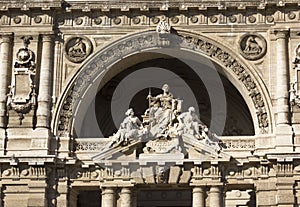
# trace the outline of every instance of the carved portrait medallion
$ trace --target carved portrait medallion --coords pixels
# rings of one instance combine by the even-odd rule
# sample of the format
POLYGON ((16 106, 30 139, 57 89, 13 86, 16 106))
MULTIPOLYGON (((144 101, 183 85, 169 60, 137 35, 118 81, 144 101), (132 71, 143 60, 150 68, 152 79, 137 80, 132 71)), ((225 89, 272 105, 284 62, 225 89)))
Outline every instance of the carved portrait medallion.
POLYGON ((249 60, 256 60, 261 58, 265 55, 267 47, 266 41, 262 35, 255 33, 246 33, 248 34, 244 34, 240 39, 239 44, 239 48, 241 55, 245 58, 249 60))
POLYGON ((92 50, 92 45, 89 39, 83 36, 74 36, 76 37, 72 37, 67 40, 65 46, 65 54, 67 59, 72 62, 76 63, 80 63, 83 61, 91 54, 92 50))

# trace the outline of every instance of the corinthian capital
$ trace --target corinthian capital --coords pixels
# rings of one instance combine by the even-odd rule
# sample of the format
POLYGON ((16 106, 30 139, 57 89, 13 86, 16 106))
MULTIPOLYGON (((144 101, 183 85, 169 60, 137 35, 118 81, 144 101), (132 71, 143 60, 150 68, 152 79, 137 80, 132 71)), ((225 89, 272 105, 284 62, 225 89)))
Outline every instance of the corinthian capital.
POLYGON ((11 43, 13 35, 13 33, 0 33, 0 34, 2 41, 3 42, 7 43, 11 43))
POLYGON ((290 33, 290 29, 286 28, 273 28, 275 29, 271 30, 271 34, 272 32, 275 36, 276 41, 278 39, 284 39, 288 38, 290 33))

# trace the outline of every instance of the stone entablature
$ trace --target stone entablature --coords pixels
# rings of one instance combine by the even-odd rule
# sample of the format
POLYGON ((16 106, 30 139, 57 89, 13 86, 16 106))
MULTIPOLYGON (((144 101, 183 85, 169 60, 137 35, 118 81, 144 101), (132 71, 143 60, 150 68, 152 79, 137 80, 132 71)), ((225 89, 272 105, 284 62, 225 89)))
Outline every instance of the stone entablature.
POLYGON ((137 1, 114 1, 110 2, 103 0, 97 1, 91 0, 82 2, 77 0, 69 0, 65 1, 59 0, 52 0, 47 2, 39 0, 33 2, 31 1, 22 0, 17 2, 12 3, 9 1, 0 1, 1 10, 4 10, 17 8, 21 9, 25 11, 31 8, 40 8, 44 10, 48 10, 51 8, 64 8, 68 10, 80 10, 83 12, 88 12, 94 9, 100 9, 103 11, 110 11, 110 9, 119 9, 122 11, 127 11, 130 9, 139 9, 142 11, 147 11, 150 9, 154 9, 166 10, 174 8, 177 8, 181 10, 187 10, 193 8, 197 8, 200 10, 204 10, 208 8, 218 8, 219 10, 223 10, 231 7, 235 8, 239 10, 243 10, 249 7, 259 9, 264 9, 268 7, 276 6, 280 8, 288 5, 295 6, 299 5, 299 1, 295 0, 287 0, 283 1, 277 0, 249 1, 245 0, 233 1, 231 0, 222 2, 215 0, 207 0, 199 2, 195 1, 189 1, 181 2, 183 1, 173 0, 167 2, 169 3, 158 1, 151 1, 151 2, 143 0, 137 1))

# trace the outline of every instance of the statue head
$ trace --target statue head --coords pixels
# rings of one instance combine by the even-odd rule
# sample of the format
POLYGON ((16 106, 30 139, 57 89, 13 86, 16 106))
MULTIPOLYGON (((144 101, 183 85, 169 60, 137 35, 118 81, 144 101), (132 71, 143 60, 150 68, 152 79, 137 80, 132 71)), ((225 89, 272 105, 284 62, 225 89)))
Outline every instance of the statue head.
POLYGON ((130 115, 134 115, 134 112, 132 108, 130 108, 126 111, 125 115, 130 116, 130 115))
POLYGON ((169 90, 169 86, 166 84, 164 84, 162 88, 162 89, 164 92, 168 92, 169 90))
POLYGON ((195 108, 192 106, 188 108, 188 111, 191 113, 195 113, 195 108))

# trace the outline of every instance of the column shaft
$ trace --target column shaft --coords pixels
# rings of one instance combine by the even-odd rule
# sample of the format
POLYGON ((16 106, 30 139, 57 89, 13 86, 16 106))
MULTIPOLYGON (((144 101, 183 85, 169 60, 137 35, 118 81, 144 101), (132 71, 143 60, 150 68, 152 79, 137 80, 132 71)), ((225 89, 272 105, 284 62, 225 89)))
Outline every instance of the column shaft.
POLYGON ((10 62, 11 56, 12 35, 13 34, 8 33, 9 34, 3 34, 2 37, 1 49, 0 58, 0 108, 0 128, 2 128, 6 127, 6 105, 8 89, 8 85, 9 81, 8 82, 9 77, 9 73, 11 72, 10 68, 11 68, 10 62))
POLYGON ((37 111, 37 127, 44 127, 48 128, 50 123, 50 110, 51 96, 52 80, 51 74, 52 72, 52 54, 53 50, 52 45, 52 35, 50 34, 44 34, 46 35, 42 35, 42 54, 40 71, 39 84, 38 106, 37 111))
POLYGON ((104 188, 102 191, 102 196, 101 207, 114 207, 116 202, 115 201, 115 193, 113 188, 104 188))
POLYGON ((203 187, 194 187, 193 190, 193 207, 205 207, 205 204, 204 191, 203 187))
POLYGON ((215 207, 220 207, 224 206, 222 204, 222 200, 221 196, 220 187, 216 186, 212 186, 210 189, 209 197, 210 205, 208 206, 215 207))
POLYGON ((277 108, 277 125, 284 124, 288 124, 289 122, 289 105, 288 100, 289 95, 288 93, 289 89, 289 85, 288 76, 289 78, 288 70, 289 72, 288 65, 288 52, 287 39, 289 32, 288 30, 276 30, 275 33, 276 38, 277 56, 276 60, 277 60, 276 64, 277 66, 276 70, 277 76, 276 90, 277 108))
POLYGON ((121 207, 131 207, 131 189, 129 188, 123 187, 121 190, 121 207))

